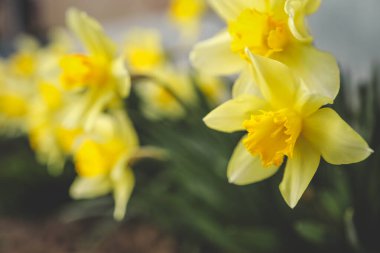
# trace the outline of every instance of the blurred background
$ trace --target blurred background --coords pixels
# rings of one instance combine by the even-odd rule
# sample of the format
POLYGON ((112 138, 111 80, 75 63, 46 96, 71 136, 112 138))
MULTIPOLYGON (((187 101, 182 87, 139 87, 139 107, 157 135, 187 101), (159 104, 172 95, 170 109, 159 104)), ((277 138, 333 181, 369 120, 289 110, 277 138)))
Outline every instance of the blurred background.
MULTIPOLYGON (((142 169, 136 172, 143 189, 136 189, 126 220, 120 223, 112 220, 112 199, 106 197, 91 201, 72 201, 68 195, 68 189, 74 177, 72 165, 68 164, 63 174, 58 177, 51 176, 43 165, 38 164, 25 138, 19 137, 15 139, 1 138, 0 145, 0 252, 205 252, 295 252, 380 252, 379 240, 380 212, 380 188, 379 157, 375 156, 357 166, 345 166, 337 169, 323 163, 313 184, 305 195, 306 204, 292 212, 281 201, 277 188, 280 176, 276 176, 268 182, 241 188, 225 184, 225 165, 239 135, 228 136, 206 129, 200 120, 210 108, 196 111, 192 122, 152 123, 133 112, 134 100, 132 96, 130 115, 136 124, 143 143, 154 144, 172 151, 174 160, 167 162, 147 161, 140 165, 142 169), (151 130, 141 127, 148 124, 164 134, 158 136, 151 130), (162 179, 162 185, 151 181, 156 178, 162 179), (213 154, 212 162, 207 152, 214 148, 213 154), (176 140, 165 144, 165 139, 176 140)), ((335 107, 369 142, 374 151, 380 144, 379 131, 380 101, 377 63, 380 59, 380 24, 378 18, 380 4, 379 0, 325 0, 317 13, 308 19, 317 47, 330 52, 337 58, 342 68, 342 90, 337 100, 335 107)), ((177 51, 178 32, 167 17, 169 0, 68 0, 64 1, 42 0, 0 0, 0 55, 6 57, 15 50, 14 42, 18 35, 25 33, 35 36, 44 43, 49 29, 65 26, 65 11, 73 6, 88 13, 100 21, 109 35, 116 41, 121 42, 126 31, 135 26, 151 27, 161 30, 166 47, 174 52, 174 57, 186 61, 188 49, 177 51)), ((208 38, 225 25, 210 9, 203 18, 200 39, 208 38)))

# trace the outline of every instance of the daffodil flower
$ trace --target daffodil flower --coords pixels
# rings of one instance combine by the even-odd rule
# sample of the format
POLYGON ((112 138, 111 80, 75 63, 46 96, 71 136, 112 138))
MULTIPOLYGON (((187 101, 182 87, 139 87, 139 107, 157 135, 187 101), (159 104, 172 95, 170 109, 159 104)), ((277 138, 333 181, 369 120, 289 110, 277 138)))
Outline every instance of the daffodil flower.
POLYGON ((246 47, 255 55, 265 57, 267 64, 276 61, 280 62, 290 67, 294 74, 302 78, 311 91, 325 96, 327 102, 331 103, 339 91, 339 70, 335 59, 330 54, 317 50, 312 44, 312 39, 305 21, 305 17, 315 12, 320 4, 320 0, 238 0, 234 1, 226 0, 209 0, 210 5, 224 20, 227 24, 227 28, 212 38, 196 45, 190 55, 193 65, 200 70, 216 75, 227 75, 241 72, 241 76, 234 86, 233 92, 235 96, 243 90, 250 70, 250 62, 245 53, 246 47))
POLYGON ((65 125, 70 126, 76 126, 82 123, 85 129, 90 129, 97 115, 115 100, 119 100, 128 96, 130 88, 130 78, 128 73, 125 68, 123 58, 116 56, 115 44, 107 37, 99 23, 82 12, 75 9, 70 9, 67 13, 67 22, 72 31, 76 34, 88 52, 87 54, 82 53, 68 54, 62 57, 60 64, 62 71, 60 78, 62 86, 67 90, 83 94, 82 102, 72 106, 71 112, 67 117, 65 121, 65 125))
POLYGON ((73 151, 73 159, 78 176, 71 186, 70 193, 73 198, 77 199, 98 197, 112 192, 115 200, 115 206, 114 217, 119 220, 124 217, 126 206, 132 192, 134 185, 134 176, 129 163, 140 150, 137 136, 131 123, 123 111, 115 111, 110 114, 99 114, 95 122, 94 127, 91 132, 86 132, 81 136, 78 137, 73 151))
POLYGON ((169 8, 169 17, 172 22, 177 25, 183 37, 184 41, 192 41, 196 40, 199 34, 200 26, 200 21, 202 17, 206 10, 206 5, 205 0, 171 0, 169 8))
POLYGON ((260 181, 273 175, 286 160, 285 173, 279 189, 287 204, 293 208, 297 203, 310 182, 316 171, 321 157, 329 163, 337 165, 359 162, 366 158, 373 152, 362 137, 357 133, 332 109, 324 106, 326 101, 322 96, 312 93, 302 79, 296 78, 286 66, 278 62, 268 62, 264 57, 251 54, 247 49, 247 56, 253 64, 252 76, 260 91, 260 95, 248 87, 245 92, 221 105, 207 115, 204 120, 208 127, 221 131, 230 132, 243 130, 247 132, 235 149, 228 165, 228 178, 231 183, 243 185, 260 181))
POLYGON ((71 96, 63 91, 61 87, 53 82, 41 81, 37 83, 34 96, 30 100, 28 106, 28 112, 26 118, 27 124, 27 131, 31 148, 35 151, 38 161, 47 165, 50 173, 55 174, 61 174, 67 156, 70 154, 72 146, 76 136, 81 132, 79 129, 70 129, 66 128, 62 125, 62 121, 65 115, 66 104, 76 103, 77 101, 71 96))
POLYGON ((123 48, 124 56, 126 62, 128 67, 132 74, 141 75, 150 75, 160 70, 166 63, 166 59, 164 50, 162 44, 162 39, 159 31, 154 29, 150 29, 134 28, 127 33, 123 48))
POLYGON ((181 118, 185 115, 186 111, 185 107, 192 106, 196 101, 195 93, 189 76, 179 70, 174 70, 170 65, 165 68, 161 68, 159 72, 145 79, 142 79, 136 82, 134 87, 138 95, 142 101, 141 107, 144 114, 148 119, 157 120, 164 118, 177 119, 181 118))

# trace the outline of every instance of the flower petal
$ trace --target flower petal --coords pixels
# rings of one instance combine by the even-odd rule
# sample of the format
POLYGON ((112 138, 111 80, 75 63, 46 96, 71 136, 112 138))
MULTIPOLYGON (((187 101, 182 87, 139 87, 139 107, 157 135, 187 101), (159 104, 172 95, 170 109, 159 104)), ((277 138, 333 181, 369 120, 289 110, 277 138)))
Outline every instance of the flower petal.
POLYGON ((241 139, 240 141, 235 149, 231 158, 229 162, 227 171, 227 175, 229 182, 239 185, 244 185, 261 181, 273 175, 279 168, 274 166, 267 168, 263 167, 261 160, 259 156, 252 156, 246 149, 241 139))
POLYGON ((332 164, 348 164, 362 161, 368 157, 373 152, 369 147, 365 140, 354 130, 333 110, 329 108, 323 108, 304 120, 303 134, 315 148, 321 152, 323 158, 328 162, 332 164))
POLYGON ((109 38, 105 34, 102 28, 98 22, 89 16, 85 13, 77 10, 77 9, 72 8, 67 11, 67 23, 71 30, 78 36, 81 41, 90 52, 95 55, 101 55, 106 57, 111 60, 115 52, 115 46, 109 38))
POLYGON ((263 99, 250 95, 244 95, 228 101, 219 106, 208 114, 203 120, 207 126, 211 128, 219 131, 228 132, 238 131, 243 129, 243 121, 249 118, 252 113, 255 113, 255 111, 264 109, 268 105, 263 99))
POLYGON ((290 106, 296 102, 296 96, 298 88, 297 85, 298 80, 293 76, 291 70, 286 66, 280 62, 274 60, 269 58, 262 57, 258 55, 252 54, 247 48, 246 52, 252 63, 253 74, 253 78, 254 82, 258 85, 260 89, 262 94, 273 107, 284 108, 290 106))
POLYGON ((320 155, 311 145, 301 138, 300 137, 297 141, 292 158, 288 158, 287 163, 284 174, 283 179, 279 187, 282 195, 288 205, 292 208, 294 208, 309 184, 317 169, 320 161, 320 155))
POLYGON ((254 81, 252 70, 252 67, 248 64, 243 70, 240 75, 238 79, 234 82, 232 93, 232 97, 235 98, 241 95, 246 94, 258 96, 262 96, 258 86, 254 81))
POLYGON ((134 175, 131 169, 122 167, 117 171, 113 171, 111 175, 113 182, 113 194, 115 203, 114 214, 114 218, 117 220, 122 220, 125 216, 127 204, 129 200, 135 184, 135 180, 134 175))
POLYGON ((329 103, 333 103, 332 102, 338 93, 340 82, 340 75, 338 65, 334 57, 327 53, 317 50, 311 45, 307 45, 299 43, 295 43, 294 45, 290 46, 282 53, 274 54, 274 59, 283 63, 291 69, 295 75, 300 77, 311 93, 319 94, 329 98, 329 103))
POLYGON ((244 9, 249 8, 253 8, 252 3, 259 2, 261 1, 256 0, 237 0, 233 1, 229 0, 208 0, 209 5, 212 7, 215 12, 226 21, 232 20, 236 18, 244 9))
POLYGON ((107 177, 101 176, 97 176, 99 177, 77 177, 72 184, 70 188, 70 196, 75 199, 80 199, 93 198, 107 194, 111 191, 112 187, 110 180, 109 181, 107 177))
POLYGON ((124 98, 128 97, 128 96, 130 92, 131 85, 131 81, 130 76, 125 66, 124 61, 122 57, 120 57, 114 61, 112 67, 112 76, 114 79, 116 84, 116 88, 119 95, 124 98))
POLYGON ((305 16, 313 13, 319 8, 321 0, 287 0, 285 4, 285 12, 289 15, 288 24, 291 32, 296 39, 302 42, 311 42, 313 39, 308 30, 307 25, 305 21, 305 16))
POLYGON ((195 46, 190 54, 190 59, 194 67, 202 71, 211 75, 227 75, 236 73, 240 71, 246 64, 244 60, 240 58, 240 56, 232 52, 230 47, 231 41, 230 35, 225 30, 223 32, 217 35, 212 38, 205 41, 199 43, 195 46))

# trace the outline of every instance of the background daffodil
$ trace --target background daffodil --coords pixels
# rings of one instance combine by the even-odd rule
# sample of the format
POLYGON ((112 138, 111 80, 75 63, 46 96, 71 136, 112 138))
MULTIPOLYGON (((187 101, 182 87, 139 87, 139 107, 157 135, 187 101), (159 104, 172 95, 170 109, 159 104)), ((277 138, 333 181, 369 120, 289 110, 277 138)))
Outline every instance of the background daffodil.
POLYGON ((224 20, 227 24, 227 28, 212 38, 195 45, 190 57, 193 64, 196 68, 214 75, 225 75, 242 72, 242 77, 235 83, 234 92, 239 89, 248 72, 250 63, 245 54, 246 47, 254 54, 265 57, 264 61, 272 62, 271 59, 285 64, 298 76, 303 79, 309 90, 327 97, 331 102, 337 94, 339 89, 339 70, 335 59, 331 55, 316 49, 312 43, 312 39, 305 22, 305 17, 313 13, 319 8, 320 0, 264 0, 260 1, 254 0, 239 0, 235 1, 223 0, 209 0, 210 5, 224 20))
POLYGON ((77 141, 73 149, 73 157, 76 170, 79 175, 73 183, 70 190, 71 196, 76 199, 92 198, 104 195, 112 192, 114 197, 115 204, 114 217, 119 220, 123 218, 125 214, 127 204, 134 186, 134 177, 130 164, 131 159, 138 154, 139 146, 138 139, 134 129, 131 123, 123 111, 115 111, 111 114, 100 114, 96 119, 93 130, 78 137, 77 141))
POLYGON ((228 178, 231 183, 242 185, 260 181, 273 175, 286 160, 285 173, 280 188, 282 195, 289 206, 294 208, 313 177, 319 164, 321 155, 329 164, 347 164, 361 161, 369 156, 372 151, 363 138, 352 129, 336 112, 329 108, 322 108, 325 104, 325 100, 321 96, 311 93, 301 79, 296 78, 284 64, 276 62, 269 63, 261 56, 255 56, 247 50, 247 54, 253 65, 252 77, 259 87, 261 94, 249 93, 241 94, 218 107, 204 118, 205 123, 211 128, 222 131, 229 132, 243 130, 247 131, 247 135, 239 142, 228 164, 228 178))
POLYGON ((67 13, 67 24, 80 40, 88 52, 85 54, 68 54, 62 57, 60 64, 62 71, 60 78, 62 87, 69 91, 83 95, 81 103, 74 104, 65 121, 66 126, 74 127, 82 123, 86 129, 91 128, 97 114, 103 111, 116 100, 120 100, 128 96, 130 88, 130 78, 128 73, 125 68, 123 58, 116 56, 116 48, 112 41, 107 37, 99 23, 90 17, 85 13, 71 8, 67 13))

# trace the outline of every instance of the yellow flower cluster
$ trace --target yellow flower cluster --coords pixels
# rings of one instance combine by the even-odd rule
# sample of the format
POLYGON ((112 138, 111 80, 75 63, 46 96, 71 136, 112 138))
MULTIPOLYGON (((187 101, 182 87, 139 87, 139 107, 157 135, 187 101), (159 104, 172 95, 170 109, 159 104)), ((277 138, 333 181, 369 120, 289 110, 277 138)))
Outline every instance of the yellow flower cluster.
POLYGON ((284 176, 279 188, 289 207, 295 207, 316 172, 321 157, 330 164, 347 164, 362 161, 373 152, 365 141, 326 104, 332 104, 339 90, 339 70, 335 59, 330 55, 315 48, 304 17, 316 12, 321 0, 209 0, 210 5, 226 22, 227 28, 214 37, 196 45, 190 55, 193 65, 200 70, 216 75, 240 74, 233 87, 233 98, 218 107, 207 115, 204 120, 209 127, 221 131, 230 132, 243 130, 247 133, 238 144, 229 162, 227 174, 230 182, 241 185, 257 182, 270 177, 286 162, 284 176))
MULTIPOLYGON (((183 118, 186 112, 186 108, 194 106, 197 102, 196 94, 191 77, 187 70, 178 67, 170 61, 165 53, 161 36, 159 32, 153 29, 136 28, 131 30, 126 34, 123 49, 123 55, 128 68, 133 75, 138 77, 134 85, 136 91, 142 102, 142 110, 145 116, 153 120, 166 119, 178 119, 183 118)), ((206 74, 197 73, 195 83, 208 100, 211 105, 217 104, 224 100, 226 96, 226 91, 225 86, 220 79, 206 74)))
MULTIPOLYGON (((296 205, 315 174, 321 158, 332 164, 345 164, 358 162, 368 157, 372 152, 365 140, 340 118, 338 114, 326 105, 332 104, 339 91, 339 70, 334 57, 315 48, 304 17, 316 12, 320 4, 320 0, 208 0, 209 4, 226 21, 226 28, 214 37, 195 45, 190 55, 190 60, 200 73, 189 73, 168 60, 160 33, 150 29, 132 29, 126 35, 122 47, 118 48, 105 33, 99 23, 81 11, 70 9, 67 13, 67 24, 84 47, 84 51, 76 52, 67 36, 62 31, 54 33, 48 46, 40 47, 36 41, 25 36, 18 43, 17 52, 7 59, 0 60, 0 133, 9 135, 26 134, 40 162, 47 164, 52 173, 60 173, 69 157, 74 164, 77 176, 70 189, 71 196, 76 199, 91 198, 111 193, 115 200, 114 218, 123 219, 127 204, 135 184, 131 165, 138 158, 158 153, 153 150, 140 147, 137 135, 124 106, 124 101, 129 95, 131 88, 131 73, 134 83, 134 88, 141 101, 141 108, 144 115, 151 120, 182 119, 189 109, 200 103, 198 93, 202 93, 211 106, 221 103, 226 96, 224 85, 216 75, 240 74, 233 86, 232 98, 209 113, 204 119, 208 127, 225 132, 242 131, 246 133, 237 146, 228 164, 227 175, 230 182, 241 185, 257 182, 270 177, 284 165, 285 171, 280 190, 287 204, 292 208, 296 205)), ((172 20, 193 34, 198 28, 201 16, 205 10, 205 1, 175 0, 171 4, 169 14, 172 20)))
POLYGON ((0 101, 0 129, 3 134, 27 134, 32 148, 36 153, 40 162, 47 164, 51 173, 56 174, 61 172, 67 158, 72 158, 78 176, 69 190, 73 198, 91 198, 109 193, 113 194, 115 201, 114 217, 119 220, 124 216, 128 200, 134 186, 134 177, 130 165, 130 161, 145 152, 139 145, 135 130, 124 109, 124 99, 128 96, 130 88, 130 77, 125 65, 123 55, 118 56, 116 46, 106 35, 100 25, 86 14, 75 9, 70 9, 67 13, 67 24, 84 46, 84 52, 79 53, 75 52, 67 35, 62 32, 55 33, 47 47, 40 47, 36 41, 28 37, 20 40, 17 52, 9 58, 1 61, 0 101))

